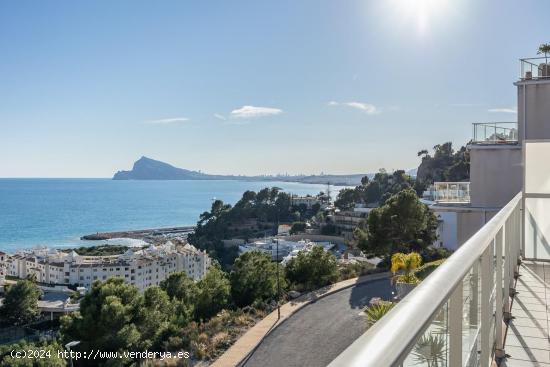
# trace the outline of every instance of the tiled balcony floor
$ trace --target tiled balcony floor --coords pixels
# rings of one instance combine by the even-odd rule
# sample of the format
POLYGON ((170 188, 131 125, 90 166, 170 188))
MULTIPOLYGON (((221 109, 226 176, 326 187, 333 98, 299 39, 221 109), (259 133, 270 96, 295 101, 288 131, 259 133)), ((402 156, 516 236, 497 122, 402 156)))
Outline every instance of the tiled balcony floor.
POLYGON ((524 261, 520 269, 520 276, 517 281, 516 288, 518 292, 512 304, 512 313, 513 319, 509 325, 505 343, 505 351, 509 356, 503 364, 507 367, 542 366, 550 366, 549 318, 548 310, 550 298, 550 263, 524 261))

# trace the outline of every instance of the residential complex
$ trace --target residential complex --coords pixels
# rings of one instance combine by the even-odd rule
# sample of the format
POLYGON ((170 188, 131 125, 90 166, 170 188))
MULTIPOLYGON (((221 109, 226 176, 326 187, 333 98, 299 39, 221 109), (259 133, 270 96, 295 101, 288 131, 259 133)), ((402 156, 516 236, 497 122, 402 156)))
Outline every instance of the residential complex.
POLYGON ((292 195, 291 198, 291 205, 294 206, 304 206, 309 210, 310 208, 311 210, 314 205, 319 205, 320 209, 324 209, 326 208, 328 204, 328 200, 324 199, 323 197, 307 195, 308 196, 302 196, 292 195))
POLYGON ((3 261, 7 275, 19 278, 35 277, 37 283, 75 285, 89 289, 95 280, 104 280, 114 277, 124 279, 127 283, 135 285, 141 291, 150 286, 157 285, 171 274, 178 272, 185 272, 191 279, 198 280, 203 277, 211 264, 211 260, 205 251, 201 251, 188 244, 182 245, 176 245, 169 241, 164 244, 156 246, 152 245, 135 251, 131 249, 120 255, 104 256, 81 256, 73 251, 69 253, 47 248, 40 248, 19 252, 13 255, 6 255, 3 261))
POLYGON ((305 240, 293 241, 277 238, 270 237, 262 240, 257 240, 252 242, 239 245, 239 252, 242 253, 252 251, 259 251, 265 253, 270 256, 273 261, 281 261, 285 263, 302 251, 309 251, 315 246, 321 246, 327 251, 335 247, 335 244, 328 241, 313 241, 306 239, 305 240))

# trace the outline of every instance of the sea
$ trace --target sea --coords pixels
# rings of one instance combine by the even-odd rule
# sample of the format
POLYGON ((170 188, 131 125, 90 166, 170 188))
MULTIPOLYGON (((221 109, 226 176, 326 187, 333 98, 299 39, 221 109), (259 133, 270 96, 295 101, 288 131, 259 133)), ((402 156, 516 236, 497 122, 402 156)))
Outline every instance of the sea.
MULTIPOLYGON (((315 194, 326 190, 326 185, 282 182, 263 182, 230 180, 148 181, 117 181, 109 179, 0 179, 0 252, 13 253, 18 250, 40 246, 63 248, 97 245, 97 241, 81 241, 81 236, 98 232, 104 232, 195 225, 201 213, 209 209, 213 200, 220 199, 227 203, 233 204, 241 198, 243 191, 250 190, 258 191, 263 188, 276 186, 289 193, 298 195, 315 194)), ((131 244, 132 240, 113 240, 108 243, 131 244)), ((339 187, 330 187, 333 197, 337 192, 339 187)))

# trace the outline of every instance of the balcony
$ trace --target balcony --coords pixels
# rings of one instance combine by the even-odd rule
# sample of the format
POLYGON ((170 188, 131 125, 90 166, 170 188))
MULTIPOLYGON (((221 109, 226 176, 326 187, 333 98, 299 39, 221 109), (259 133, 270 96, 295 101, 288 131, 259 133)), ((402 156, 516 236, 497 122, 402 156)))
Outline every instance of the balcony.
POLYGON ((550 177, 544 158, 550 156, 550 141, 526 141, 524 148, 524 188, 437 269, 381 319, 331 362, 330 367, 348 367, 370 366, 383 367, 408 366, 470 367, 508 366, 550 366, 549 318, 550 312, 550 177))
POLYGON ((473 132, 471 144, 478 145, 512 144, 518 144, 518 135, 517 122, 492 122, 490 123, 473 123, 473 132))
POLYGON ((435 203, 448 204, 470 204, 470 182, 435 182, 434 185, 433 195, 435 203))
POLYGON ((528 58, 520 59, 520 80, 524 81, 529 80, 535 80, 550 79, 550 65, 548 62, 548 58, 542 57, 538 57, 534 58, 528 58))

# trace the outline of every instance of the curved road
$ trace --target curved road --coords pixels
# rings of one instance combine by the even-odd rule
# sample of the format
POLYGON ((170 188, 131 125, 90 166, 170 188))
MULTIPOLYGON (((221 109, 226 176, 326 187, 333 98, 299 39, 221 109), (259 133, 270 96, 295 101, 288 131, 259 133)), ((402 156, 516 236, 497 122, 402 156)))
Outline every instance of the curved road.
POLYGON ((267 336, 249 358, 242 366, 251 367, 304 367, 324 367, 361 335, 366 329, 365 317, 360 315, 361 310, 369 302, 372 297, 380 297, 387 300, 391 297, 390 279, 383 279, 360 284, 325 297, 312 304, 306 306, 293 315, 267 336))

